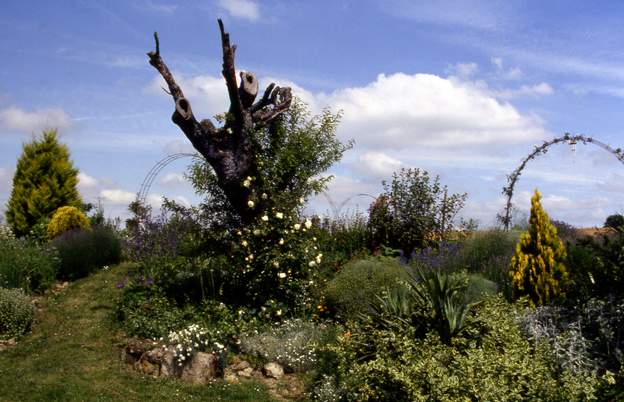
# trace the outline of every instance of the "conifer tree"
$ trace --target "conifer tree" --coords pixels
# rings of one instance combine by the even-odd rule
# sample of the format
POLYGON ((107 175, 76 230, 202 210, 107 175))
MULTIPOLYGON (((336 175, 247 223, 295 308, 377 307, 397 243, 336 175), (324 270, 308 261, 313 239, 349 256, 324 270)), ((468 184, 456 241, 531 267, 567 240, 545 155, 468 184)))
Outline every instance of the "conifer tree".
POLYGON ((24 144, 22 154, 19 159, 13 181, 13 186, 6 213, 7 222, 17 236, 28 235, 35 225, 50 218, 59 207, 66 206, 80 207, 82 203, 77 187, 78 179, 78 170, 73 167, 68 148, 57 141, 57 132, 53 131, 44 131, 42 136, 24 144))
POLYGON ((530 305, 535 306, 545 304, 557 297, 563 296, 562 285, 568 276, 564 261, 566 257, 565 246, 558 236, 556 227, 550 223, 549 217, 540 204, 541 194, 536 189, 531 201, 531 210, 528 230, 522 234, 516 248, 515 254, 512 258, 510 270, 514 297, 528 296, 530 305))

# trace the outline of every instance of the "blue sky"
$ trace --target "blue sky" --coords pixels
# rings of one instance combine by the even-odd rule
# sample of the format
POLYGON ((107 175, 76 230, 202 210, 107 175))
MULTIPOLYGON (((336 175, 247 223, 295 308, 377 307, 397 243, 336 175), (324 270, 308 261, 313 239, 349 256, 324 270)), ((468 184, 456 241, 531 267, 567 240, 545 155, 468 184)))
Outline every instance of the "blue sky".
MULTIPOLYGON (((419 167, 439 176, 451 191, 470 194, 463 216, 477 219, 484 227, 493 224, 504 203, 501 191, 507 176, 535 145, 568 132, 589 135, 614 147, 624 147, 624 35, 622 2, 524 1, 279 1, 224 0, 191 2, 155 0, 120 1, 68 0, 60 2, 4 0, 0 24, 0 205, 8 200, 14 168, 23 143, 43 129, 57 127, 81 173, 80 189, 86 201, 103 203, 107 216, 122 216, 152 165, 173 152, 193 152, 189 142, 170 120, 172 101, 160 88, 162 82, 144 54, 153 48, 152 31, 159 31, 162 54, 201 119, 228 109, 226 90, 220 74, 220 44, 216 19, 221 17, 237 46, 237 68, 255 72, 264 86, 273 81, 292 86, 295 93, 317 111, 326 106, 343 112, 339 138, 355 140, 355 146, 331 172, 336 176, 327 193, 336 205, 358 193, 378 194, 383 180, 402 167, 419 167)), ((549 153, 528 165, 517 186, 514 204, 527 212, 532 189, 541 189, 546 210, 553 217, 580 226, 601 225, 608 214, 624 211, 624 167, 615 157, 596 147, 578 144, 574 153, 569 145, 554 146, 549 153)), ((183 176, 188 158, 168 165, 155 180, 149 199, 155 206, 162 195, 188 203, 198 202, 183 176)), ((345 204, 342 212, 367 209, 369 198, 357 196, 345 204)), ((309 212, 327 212, 329 205, 323 196, 309 201, 309 212)))

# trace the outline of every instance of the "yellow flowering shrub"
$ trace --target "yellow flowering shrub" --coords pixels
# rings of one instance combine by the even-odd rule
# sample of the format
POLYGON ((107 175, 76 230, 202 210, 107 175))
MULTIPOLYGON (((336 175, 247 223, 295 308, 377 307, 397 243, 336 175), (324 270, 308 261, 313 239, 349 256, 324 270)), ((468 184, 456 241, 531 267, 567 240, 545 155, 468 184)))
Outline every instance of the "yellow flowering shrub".
POLYGON ((551 224, 548 216, 540 204, 541 194, 536 190, 531 200, 531 211, 528 231, 522 234, 517 244, 515 253, 511 260, 510 273, 514 297, 528 296, 530 305, 535 306, 545 304, 558 297, 563 297, 562 284, 567 279, 568 275, 564 262, 566 258, 565 246, 558 236, 556 228, 551 224))
POLYGON ((57 209, 47 227, 48 238, 52 239, 67 231, 74 229, 88 229, 90 226, 90 222, 83 212, 81 212, 78 208, 71 206, 64 206, 57 209))

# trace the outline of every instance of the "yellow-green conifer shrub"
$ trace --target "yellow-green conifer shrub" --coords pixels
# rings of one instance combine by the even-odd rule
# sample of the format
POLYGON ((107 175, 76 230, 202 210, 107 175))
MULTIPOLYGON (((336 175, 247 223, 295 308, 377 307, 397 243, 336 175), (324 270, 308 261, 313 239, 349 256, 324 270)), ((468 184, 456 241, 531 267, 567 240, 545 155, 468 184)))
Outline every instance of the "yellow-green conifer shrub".
POLYGON ((530 305, 535 306, 545 304, 557 297, 563 296, 562 285, 568 276, 564 261, 566 257, 565 246, 558 236, 556 228, 551 224, 549 218, 540 203, 541 195, 536 189, 531 201, 531 211, 528 231, 522 234, 516 248, 515 253, 511 260, 510 273, 514 297, 528 296, 530 305))
POLYGON ((72 229, 86 229, 90 227, 90 222, 83 212, 81 212, 78 208, 71 206, 64 206, 57 209, 47 227, 48 238, 52 239, 65 232, 72 229))

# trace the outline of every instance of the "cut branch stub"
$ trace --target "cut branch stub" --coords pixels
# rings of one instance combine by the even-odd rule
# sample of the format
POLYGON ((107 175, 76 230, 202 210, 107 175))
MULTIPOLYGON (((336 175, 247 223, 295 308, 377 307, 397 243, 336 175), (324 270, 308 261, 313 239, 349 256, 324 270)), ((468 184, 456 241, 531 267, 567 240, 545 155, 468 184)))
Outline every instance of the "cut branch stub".
POLYGON ((240 72, 240 86, 237 82, 235 64, 236 46, 230 43, 230 37, 224 28, 223 23, 219 18, 218 22, 221 38, 223 62, 222 74, 225 80, 230 102, 229 113, 223 127, 217 129, 210 120, 205 119, 198 122, 194 116, 191 105, 161 57, 158 34, 154 32, 155 50, 148 53, 149 62, 160 74, 168 85, 168 92, 173 98, 175 107, 172 119, 180 128, 196 149, 208 162, 214 170, 220 187, 244 223, 249 222, 261 212, 259 208, 249 208, 249 203, 251 194, 250 190, 242 185, 246 177, 255 175, 258 171, 258 162, 255 157, 251 134, 255 130, 265 126, 288 109, 292 101, 291 89, 287 87, 281 88, 272 83, 266 89, 261 99, 254 104, 259 88, 256 76, 250 72, 240 72))

